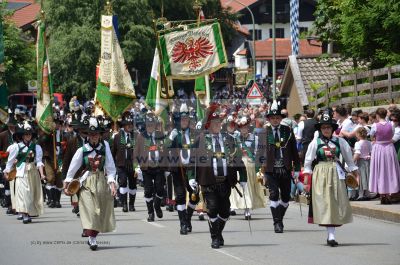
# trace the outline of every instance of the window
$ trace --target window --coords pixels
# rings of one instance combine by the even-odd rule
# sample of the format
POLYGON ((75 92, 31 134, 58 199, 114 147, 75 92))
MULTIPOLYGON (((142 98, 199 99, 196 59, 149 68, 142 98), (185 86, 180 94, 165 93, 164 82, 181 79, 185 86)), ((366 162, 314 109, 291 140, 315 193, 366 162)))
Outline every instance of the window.
MULTIPOLYGON (((261 40, 262 38, 262 30, 260 29, 256 29, 255 32, 255 40, 261 40)), ((253 30, 249 30, 250 36, 249 35, 249 40, 253 40, 252 39, 253 30)))
MULTIPOLYGON (((284 29, 285 28, 276 28, 276 34, 275 32, 276 38, 285 38, 284 29)), ((270 38, 274 37, 272 35, 272 29, 270 29, 269 32, 270 38)))
POLYGON ((302 33, 307 34, 308 32, 308 27, 299 27, 299 32, 300 36, 302 33))

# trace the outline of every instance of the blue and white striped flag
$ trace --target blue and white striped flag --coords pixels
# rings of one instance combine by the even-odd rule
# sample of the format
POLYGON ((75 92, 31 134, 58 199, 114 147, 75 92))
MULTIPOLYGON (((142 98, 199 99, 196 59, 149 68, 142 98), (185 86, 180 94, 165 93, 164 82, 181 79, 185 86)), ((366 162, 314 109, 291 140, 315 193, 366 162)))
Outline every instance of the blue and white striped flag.
POLYGON ((298 55, 299 53, 299 0, 290 0, 290 23, 291 39, 292 55, 298 55))

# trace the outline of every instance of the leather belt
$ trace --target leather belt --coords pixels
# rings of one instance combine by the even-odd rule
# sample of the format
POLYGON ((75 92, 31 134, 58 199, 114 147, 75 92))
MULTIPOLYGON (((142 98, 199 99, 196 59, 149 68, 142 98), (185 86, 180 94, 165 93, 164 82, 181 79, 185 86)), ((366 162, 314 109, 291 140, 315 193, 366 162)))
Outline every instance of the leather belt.
POLYGON ((215 176, 216 183, 222 183, 226 181, 226 177, 224 176, 215 176))

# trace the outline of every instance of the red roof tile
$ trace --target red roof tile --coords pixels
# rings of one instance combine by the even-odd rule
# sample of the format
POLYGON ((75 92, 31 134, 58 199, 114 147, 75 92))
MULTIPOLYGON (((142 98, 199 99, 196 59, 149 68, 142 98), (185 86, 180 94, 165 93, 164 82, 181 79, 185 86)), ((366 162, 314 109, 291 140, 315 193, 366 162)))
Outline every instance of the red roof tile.
MULTIPOLYGON (((28 24, 30 24, 36 21, 39 14, 41 8, 39 3, 33 3, 25 7, 15 11, 13 15, 11 16, 11 20, 15 22, 17 26, 21 28, 22 27, 28 24)), ((16 0, 12 1, 15 2, 31 2, 28 0, 20 1, 16 0)))
MULTIPOLYGON (((318 55, 322 54, 322 45, 320 42, 312 40, 311 42, 304 40, 300 40, 299 43, 300 48, 299 52, 299 56, 305 56, 318 55)), ((260 41, 256 41, 256 60, 272 60, 272 38, 268 38, 270 39, 260 41)), ((279 60, 287 59, 288 56, 291 55, 291 40, 287 38, 276 38, 276 58, 279 60)))
MULTIPOLYGON (((241 5, 233 0, 220 0, 221 4, 222 7, 226 8, 231 7, 232 9, 235 13, 240 11, 244 9, 245 7, 241 5)), ((258 1, 256 0, 240 0, 244 5, 249 6, 258 1)))
POLYGON ((35 3, 35 0, 9 0, 6 2, 10 3, 14 3, 12 2, 17 3, 35 3))

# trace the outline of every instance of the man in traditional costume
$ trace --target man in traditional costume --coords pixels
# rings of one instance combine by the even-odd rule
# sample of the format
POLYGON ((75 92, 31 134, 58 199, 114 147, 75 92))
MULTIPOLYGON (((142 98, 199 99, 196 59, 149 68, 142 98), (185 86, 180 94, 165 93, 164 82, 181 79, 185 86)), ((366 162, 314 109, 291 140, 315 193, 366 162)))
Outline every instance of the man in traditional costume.
POLYGON ((193 155, 193 148, 197 148, 197 132, 190 128, 190 112, 185 102, 181 106, 179 114, 179 122, 169 135, 169 139, 171 142, 169 149, 171 154, 170 159, 170 171, 173 177, 173 181, 176 198, 177 209, 180 222, 180 234, 185 235, 192 230, 191 219, 196 206, 199 200, 199 188, 196 181, 195 170, 195 158, 193 155), (186 204, 187 190, 189 193, 189 201, 187 207, 186 204))
POLYGON ((221 126, 223 119, 218 110, 218 105, 212 104, 208 110, 207 120, 205 127, 207 131, 200 133, 199 138, 199 145, 195 152, 196 162, 196 172, 197 180, 201 188, 206 206, 209 219, 209 227, 212 241, 211 248, 218 248, 224 245, 224 240, 222 236, 222 232, 230 215, 230 202, 229 197, 231 193, 231 188, 235 186, 237 182, 237 172, 239 168, 241 160, 237 156, 240 152, 236 147, 234 138, 227 134, 221 131, 221 126))
POLYGON ((268 184, 269 191, 270 209, 273 217, 274 229, 275 233, 283 233, 283 218, 289 205, 292 177, 292 171, 294 168, 294 178, 298 178, 300 169, 300 159, 297 151, 295 135, 290 127, 281 124, 283 117, 281 114, 281 105, 279 101, 274 101, 267 113, 267 118, 270 123, 265 133, 259 135, 260 149, 259 156, 256 161, 263 164, 263 168, 268 184))
POLYGON ((80 177, 81 187, 79 191, 79 207, 82 226, 89 238, 88 243, 91 250, 96 250, 98 246, 96 239, 99 232, 104 233, 114 231, 116 226, 113 203, 113 198, 116 194, 115 179, 116 170, 114 162, 108 142, 101 140, 101 133, 105 130, 96 117, 90 117, 88 120, 88 126, 87 130, 88 136, 88 142, 78 149, 74 155, 71 161, 64 184, 64 191, 66 195, 70 195, 67 187, 81 167, 84 166, 84 174, 80 177))
POLYGON ((156 129, 158 121, 156 116, 151 112, 147 112, 145 119, 145 130, 137 135, 137 140, 134 153, 134 157, 142 172, 144 185, 144 195, 148 212, 147 222, 153 222, 155 217, 154 212, 155 212, 158 218, 163 218, 163 213, 161 207, 161 202, 163 198, 165 179, 164 174, 167 162, 166 151, 164 145, 164 136, 162 132, 156 129))
POLYGON ((121 128, 118 133, 114 136, 112 148, 112 153, 116 164, 118 177, 120 200, 122 204, 122 208, 123 212, 128 212, 128 193, 129 195, 129 211, 135 211, 135 202, 137 187, 137 179, 134 174, 134 162, 133 151, 135 147, 135 134, 134 130, 133 118, 130 112, 127 112, 122 115, 122 118, 120 122, 121 128))

